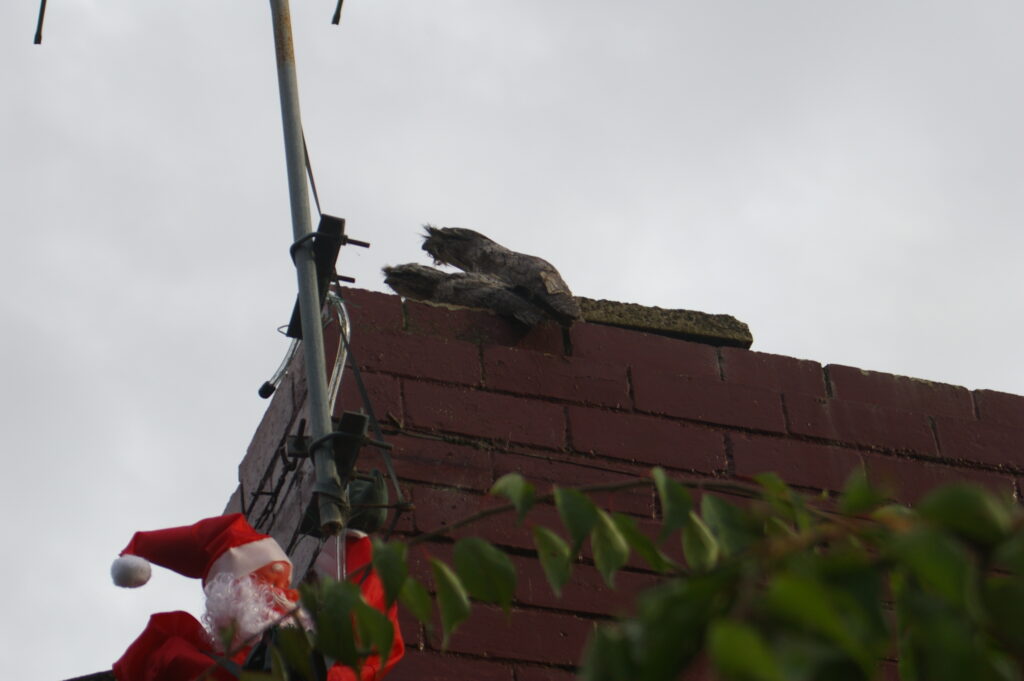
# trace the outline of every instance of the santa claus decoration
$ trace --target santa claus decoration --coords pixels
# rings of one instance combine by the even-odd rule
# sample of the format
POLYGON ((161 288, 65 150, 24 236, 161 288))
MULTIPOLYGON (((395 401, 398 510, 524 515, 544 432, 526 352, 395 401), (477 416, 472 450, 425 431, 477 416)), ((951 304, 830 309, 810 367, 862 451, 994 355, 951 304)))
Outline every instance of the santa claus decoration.
MULTIPOLYGON (((192 681, 198 677, 226 681, 236 678, 228 668, 242 669, 263 632, 274 625, 312 627, 308 617, 298 605, 299 595, 291 586, 293 564, 274 538, 254 530, 241 513, 204 519, 193 525, 136 533, 110 569, 115 585, 131 588, 142 586, 150 580, 151 562, 192 578, 201 579, 207 600, 203 624, 183 610, 152 615, 146 628, 112 667, 117 681, 192 681)), ((376 654, 364 659, 358 671, 338 663, 327 669, 327 681, 379 681, 404 654, 404 646, 397 622, 396 605, 387 606, 382 584, 374 572, 363 569, 371 562, 372 546, 367 535, 351 530, 346 536, 345 565, 366 603, 387 615, 394 628, 394 641, 385 664, 376 654)))

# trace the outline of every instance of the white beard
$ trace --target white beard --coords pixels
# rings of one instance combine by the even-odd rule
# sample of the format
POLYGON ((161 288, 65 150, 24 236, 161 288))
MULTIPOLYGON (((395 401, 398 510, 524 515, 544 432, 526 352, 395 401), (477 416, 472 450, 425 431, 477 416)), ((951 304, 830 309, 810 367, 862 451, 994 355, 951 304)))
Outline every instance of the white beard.
MULTIPOLYGON (((204 589, 206 596, 206 611, 203 616, 203 622, 219 650, 224 643, 221 633, 233 629, 234 636, 230 643, 232 647, 246 641, 253 643, 263 631, 281 620, 282 614, 294 609, 298 604, 287 599, 277 590, 265 583, 249 576, 238 578, 222 573, 211 579, 204 589)), ((301 609, 297 615, 307 629, 308 616, 301 609)), ((294 618, 287 618, 282 624, 288 626, 294 626, 294 618)))

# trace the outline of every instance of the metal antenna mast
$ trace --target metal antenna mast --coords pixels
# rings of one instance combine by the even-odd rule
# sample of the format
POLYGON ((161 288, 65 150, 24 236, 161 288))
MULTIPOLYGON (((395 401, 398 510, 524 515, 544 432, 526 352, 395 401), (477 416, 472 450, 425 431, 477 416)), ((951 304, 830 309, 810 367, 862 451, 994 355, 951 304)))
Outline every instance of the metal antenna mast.
POLYGON ((270 0, 272 15, 283 126, 294 241, 293 254, 296 265, 308 391, 309 411, 316 481, 315 487, 322 533, 336 536, 345 526, 349 513, 346 487, 342 484, 332 453, 332 443, 326 436, 333 430, 328 402, 324 346, 316 268, 313 249, 313 238, 305 166, 305 160, 290 14, 288 0, 270 0))

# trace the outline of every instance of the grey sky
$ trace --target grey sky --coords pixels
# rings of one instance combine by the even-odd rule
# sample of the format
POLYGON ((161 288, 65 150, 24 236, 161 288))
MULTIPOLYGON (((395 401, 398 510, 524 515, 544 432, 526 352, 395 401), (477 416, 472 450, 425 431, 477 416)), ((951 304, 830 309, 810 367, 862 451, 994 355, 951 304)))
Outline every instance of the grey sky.
MULTIPOLYGON (((293 9, 305 127, 325 211, 348 218, 350 235, 373 242, 372 250, 344 250, 340 270, 381 291, 381 265, 425 260, 417 234, 422 223, 476 228, 510 247, 551 259, 578 295, 733 314, 751 325, 757 350, 1024 394, 1024 368, 1019 358, 1024 157, 1023 6, 1016 2, 759 0, 653 1, 347 0, 341 28, 329 25, 334 0, 296 0, 293 9)), ((61 679, 109 667, 155 610, 199 607, 199 585, 161 570, 144 589, 128 592, 111 587, 106 568, 134 531, 187 523, 219 512, 234 486, 235 468, 266 405, 254 393, 287 347, 274 328, 287 321, 296 286, 287 253, 290 231, 269 11, 261 2, 94 0, 50 3, 43 46, 31 46, 37 1, 0 5, 2 71, 0 309, 6 324, 7 381, 0 411, 6 450, 2 489, 9 611, 0 627, 10 679, 61 679)))

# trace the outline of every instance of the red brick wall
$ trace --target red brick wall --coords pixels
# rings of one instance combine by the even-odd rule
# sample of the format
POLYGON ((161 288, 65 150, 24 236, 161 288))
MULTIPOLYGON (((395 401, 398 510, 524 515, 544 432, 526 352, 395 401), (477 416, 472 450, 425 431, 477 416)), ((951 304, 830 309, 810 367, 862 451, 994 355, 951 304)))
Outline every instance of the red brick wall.
MULTIPOLYGON (((1017 494, 1018 477, 1024 470, 1024 397, 964 388, 744 350, 720 348, 594 324, 578 323, 567 332, 550 323, 525 332, 486 312, 441 308, 360 290, 345 291, 353 324, 353 346, 377 415, 394 450, 395 467, 416 508, 398 527, 405 534, 429 531, 496 502, 485 493, 496 478, 517 470, 543 487, 551 483, 577 485, 614 481, 645 474, 655 464, 681 475, 746 480, 760 471, 775 471, 792 484, 809 490, 838 489, 852 468, 863 463, 871 478, 894 484, 902 501, 912 502, 936 484, 968 478, 1007 494, 1017 494)), ((596 619, 619 611, 653 579, 638 562, 617 577, 617 592, 605 587, 593 567, 579 565, 561 600, 553 597, 531 552, 529 532, 502 515, 454 535, 479 534, 510 550, 521 572, 512 616, 481 606, 452 638, 449 654, 409 616, 402 619, 410 653, 391 675, 392 681, 472 679, 515 681, 560 681, 567 678, 596 619)), ((312 480, 306 466, 287 472, 277 450, 302 417, 305 394, 301 369, 295 369, 279 389, 239 469, 240 485, 228 508, 239 509, 289 547, 300 569, 314 556, 317 544, 294 531, 312 480)), ((657 509, 650 492, 629 492, 600 500, 654 528, 657 509)), ((450 544, 442 540, 413 555, 414 571, 425 576, 427 556, 449 557, 450 544)), ((361 407, 353 380, 346 375, 339 410, 361 407)), ((365 449, 359 467, 379 466, 374 451, 365 449)), ((536 519, 555 521, 554 509, 543 507, 533 512, 536 519)))

